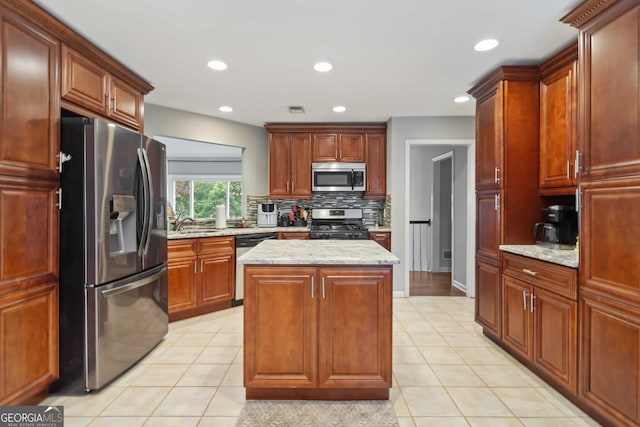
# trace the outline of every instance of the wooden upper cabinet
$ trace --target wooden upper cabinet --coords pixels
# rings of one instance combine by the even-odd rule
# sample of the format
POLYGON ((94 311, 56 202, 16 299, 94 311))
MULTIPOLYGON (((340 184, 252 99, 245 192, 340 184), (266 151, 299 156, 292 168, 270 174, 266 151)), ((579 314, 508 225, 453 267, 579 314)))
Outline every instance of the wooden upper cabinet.
POLYGON ((496 69, 468 91, 476 100, 476 189, 485 189, 509 188, 521 192, 538 191, 539 117, 539 83, 540 73, 538 67, 524 66, 506 66, 496 69))
POLYGON ((307 133, 274 132, 269 134, 269 197, 273 199, 293 198, 304 199, 311 199, 311 135, 307 133))
POLYGON ((313 162, 349 162, 366 164, 366 188, 364 199, 386 199, 386 125, 338 126, 325 124, 309 125, 265 125, 269 135, 269 197, 273 199, 293 198, 302 199, 310 199, 312 195, 311 168, 313 162))
POLYGON ((312 152, 312 162, 365 162, 365 135, 361 133, 316 133, 313 135, 312 152))
POLYGON ((362 134, 340 133, 339 138, 339 152, 338 161, 343 162, 365 162, 365 136, 362 134))
POLYGON ((119 79, 112 76, 110 86, 111 102, 108 114, 113 119, 137 129, 141 128, 142 119, 143 97, 142 93, 132 87, 119 79))
POLYGON ((291 135, 287 133, 269 133, 269 198, 285 198, 289 196, 290 168, 290 143, 291 135))
POLYGON ((337 133, 318 133, 313 135, 312 146, 312 162, 333 162, 338 161, 338 137, 337 133))
POLYGON ((541 194, 571 194, 575 193, 576 179, 575 163, 577 144, 577 43, 561 52, 541 66, 540 101, 540 186, 541 194))
POLYGON ((58 42, 38 29, 23 22, 0 18, 0 35, 1 57, 0 86, 3 106, 0 110, 0 174, 50 179, 57 179, 58 175, 56 157, 59 147, 59 135, 57 125, 60 114, 58 83, 58 42))
POLYGON ((580 83, 583 108, 580 109, 580 151, 582 155, 580 177, 585 179, 629 175, 640 173, 640 88, 640 68, 639 64, 640 50, 640 6, 637 1, 619 1, 614 3, 607 10, 580 27, 581 34, 580 70, 581 74, 580 83))
POLYGON ((291 135, 290 156, 290 172, 291 182, 290 195, 295 198, 303 199, 307 198, 311 198, 311 191, 312 187, 311 176, 311 138, 309 134, 299 134, 295 133, 291 135))
POLYGON ((490 94, 477 101, 476 110, 476 186, 477 189, 500 188, 500 174, 502 171, 502 157, 501 159, 503 137, 502 132, 502 124, 500 119, 502 112, 501 100, 502 98, 502 84, 499 84, 490 94))
POLYGON ((366 133, 365 155, 366 167, 366 189, 364 199, 386 199, 386 135, 383 133, 366 133))
POLYGON ((61 54, 62 58, 61 94, 64 99, 113 120, 135 129, 142 129, 142 114, 143 94, 129 85, 112 75, 105 69, 65 44, 62 44, 61 54))
POLYGON ((61 89, 61 94, 63 98, 104 115, 107 111, 109 103, 110 80, 108 72, 69 47, 63 44, 61 48, 62 64, 61 89))

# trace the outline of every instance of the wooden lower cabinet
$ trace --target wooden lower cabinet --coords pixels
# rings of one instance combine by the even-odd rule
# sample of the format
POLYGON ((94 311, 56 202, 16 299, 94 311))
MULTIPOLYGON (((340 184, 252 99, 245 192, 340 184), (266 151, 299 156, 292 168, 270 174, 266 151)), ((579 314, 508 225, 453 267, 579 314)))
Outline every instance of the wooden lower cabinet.
POLYGON ((640 316, 636 307, 626 304, 585 291, 581 293, 580 302, 582 329, 580 348, 581 361, 580 397, 596 410, 598 418, 607 425, 636 426, 640 423, 640 316))
POLYGON ((562 269, 567 270, 555 280, 549 280, 555 285, 571 274, 575 283, 576 270, 567 267, 563 267, 511 254, 504 254, 502 282, 502 343, 508 347, 515 356, 532 365, 533 370, 547 380, 562 387, 572 394, 577 394, 578 323, 576 300, 550 291, 542 287, 546 284, 540 280, 540 271, 549 274, 549 270, 543 271, 547 264, 552 270, 562 269), (534 279, 529 281, 518 277, 525 271, 534 279), (513 270, 514 265, 523 265, 522 270, 513 270))
POLYGON ((382 246, 389 251, 391 251, 391 233, 389 232, 369 232, 369 239, 377 242, 382 246))
POLYGON ((483 330, 497 338, 501 337, 501 305, 502 299, 501 292, 500 269, 499 265, 495 265, 495 261, 491 260, 484 260, 480 257, 476 257, 476 287, 475 310, 475 320, 483 326, 483 330))
POLYGON ((387 399, 391 385, 392 283, 392 267, 247 266, 245 270, 244 323, 245 327, 244 354, 244 383, 248 399, 281 398, 314 399, 387 399))
POLYGON ((182 319, 209 312, 231 307, 235 282, 235 239, 231 236, 225 237, 211 237, 195 239, 185 239, 169 240, 168 245, 168 282, 169 292, 168 299, 169 321, 182 319))
POLYGON ((276 234, 278 240, 306 240, 310 239, 310 235, 309 231, 303 231, 301 232, 277 232, 277 236, 276 234))
POLYGON ((0 296, 0 401, 1 405, 36 404, 46 397, 48 385, 57 379, 59 370, 58 359, 58 283, 50 283, 24 290, 0 296))

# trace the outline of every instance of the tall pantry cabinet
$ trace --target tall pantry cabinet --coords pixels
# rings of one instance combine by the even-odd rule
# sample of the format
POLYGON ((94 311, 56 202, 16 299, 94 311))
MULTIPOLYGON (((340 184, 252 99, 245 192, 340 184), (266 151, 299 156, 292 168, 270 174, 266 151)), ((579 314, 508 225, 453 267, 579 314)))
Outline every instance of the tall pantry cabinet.
POLYGON ((539 77, 538 67, 507 66, 498 68, 468 91, 476 100, 476 186, 477 194, 476 279, 476 319, 483 327, 485 333, 498 339, 502 337, 501 300, 501 255, 499 244, 533 244, 533 224, 539 219, 541 204, 538 193, 539 77))
POLYGON ((580 155, 579 183, 580 201, 580 249, 579 298, 581 323, 579 396, 606 424, 631 426, 640 424, 640 96, 640 0, 595 1, 588 0, 564 17, 563 21, 580 29, 579 50, 579 64, 580 70, 578 136, 580 155))
MULTIPOLYGON (((58 339, 58 306, 59 239, 58 206, 60 202, 58 158, 59 148, 59 126, 61 114, 79 114, 87 116, 102 116, 136 129, 142 129, 142 97, 153 87, 29 0, 0 0, 0 406, 34 404, 41 402, 48 392, 49 385, 57 379, 59 370, 58 339), (61 79, 69 74, 60 56, 64 46, 70 47, 96 66, 103 68, 117 85, 112 87, 109 114, 102 110, 94 110, 61 93, 61 79), (123 94, 124 86, 136 94, 123 94)), ((89 79, 100 91, 102 81, 89 79)), ((76 76, 75 83, 84 81, 76 76)), ((95 89, 85 84, 84 89, 95 89)))
POLYGON ((30 23, 0 5, 0 44, 1 48, 0 89, 3 98, 0 113, 0 405, 10 405, 22 402, 35 403, 37 398, 58 375, 58 215, 56 191, 59 183, 55 160, 59 145, 57 125, 60 114, 58 84, 59 45, 57 41, 30 23))

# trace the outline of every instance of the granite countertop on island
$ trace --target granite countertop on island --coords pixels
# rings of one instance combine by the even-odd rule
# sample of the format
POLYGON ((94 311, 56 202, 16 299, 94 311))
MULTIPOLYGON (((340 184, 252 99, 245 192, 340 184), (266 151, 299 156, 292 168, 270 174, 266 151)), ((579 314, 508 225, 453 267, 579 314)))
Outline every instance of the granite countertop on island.
POLYGON ((236 259, 238 263, 260 265, 272 264, 289 265, 387 265, 400 263, 399 258, 388 251, 375 241, 371 240, 265 240, 236 259))
POLYGON ((579 264, 579 254, 577 250, 564 250, 552 249, 538 245, 500 245, 498 249, 508 252, 557 264, 573 268, 578 268, 579 264))

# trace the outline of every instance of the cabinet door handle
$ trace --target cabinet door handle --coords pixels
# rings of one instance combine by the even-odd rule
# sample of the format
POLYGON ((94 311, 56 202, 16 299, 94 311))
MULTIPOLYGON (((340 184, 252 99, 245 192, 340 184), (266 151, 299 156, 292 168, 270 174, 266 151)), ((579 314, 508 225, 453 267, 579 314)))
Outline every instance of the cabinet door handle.
POLYGON ((574 176, 577 178, 579 174, 580 164, 580 151, 578 150, 576 150, 575 155, 574 172, 574 176))
POLYGON ((194 274, 197 274, 197 261, 194 261, 194 274))
POLYGON ((528 293, 525 289, 525 291, 523 291, 523 308, 526 313, 527 310, 527 303, 528 293))
POLYGON ((570 172, 571 162, 569 161, 566 162, 567 164, 566 168, 567 166, 566 178, 569 179, 570 179, 570 172))
POLYGON ((495 183, 499 183, 500 181, 499 172, 500 174, 500 168, 496 167, 494 169, 494 181, 495 183))
POLYGON ((530 295, 530 312, 533 313, 535 308, 535 299, 536 297, 533 292, 530 295))
POLYGON ((342 149, 340 149, 339 152, 339 159, 342 160, 343 156, 342 149))
POLYGON ((295 184, 293 181, 291 184, 291 192, 293 193, 295 190, 295 184))
POLYGON ((325 278, 323 275, 322 280, 322 299, 325 299, 326 294, 325 293, 325 278))
POLYGON ((533 276, 537 276, 538 273, 535 271, 524 268, 523 267, 522 271, 527 274, 533 276))
POLYGON ((500 194, 496 194, 494 197, 494 207, 495 211, 498 211, 500 207, 500 194))
POLYGON ((201 260, 200 267, 200 271, 202 274, 203 270, 203 260, 201 260))
POLYGON ((315 277, 313 276, 311 276, 311 298, 314 299, 315 297, 315 277))

